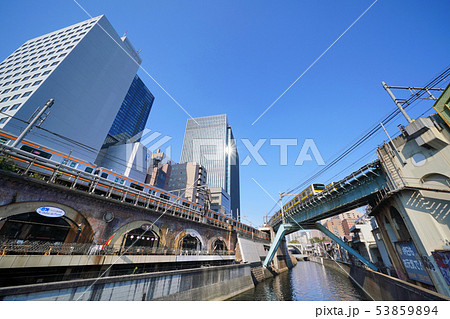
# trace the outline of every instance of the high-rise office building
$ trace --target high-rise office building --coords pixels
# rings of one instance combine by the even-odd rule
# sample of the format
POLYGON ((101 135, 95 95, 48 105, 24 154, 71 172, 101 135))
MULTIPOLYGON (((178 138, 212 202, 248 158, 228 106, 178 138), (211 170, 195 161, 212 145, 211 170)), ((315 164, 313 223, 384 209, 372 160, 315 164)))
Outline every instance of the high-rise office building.
POLYGON ((205 199, 207 172, 205 168, 199 164, 194 162, 186 162, 188 163, 172 164, 171 166, 168 184, 168 190, 175 195, 183 197, 203 207, 205 199))
POLYGON ((197 162, 206 168, 207 172, 207 183, 209 188, 218 187, 223 188, 230 196, 231 217, 239 220, 240 211, 239 166, 239 158, 232 130, 228 122, 226 114, 210 116, 192 119, 188 119, 184 139, 180 163, 197 162))
POLYGON ((137 74, 135 76, 119 110, 108 134, 111 136, 115 136, 126 133, 124 138, 130 138, 138 134, 144 130, 154 99, 155 98, 137 74))
POLYGON ((43 106, 51 97, 55 101, 50 113, 40 126, 48 131, 36 129, 25 138, 60 151, 93 162, 104 141, 123 102, 141 62, 139 55, 127 38, 118 35, 104 15, 28 40, 0 64, 0 128, 17 135, 27 125, 19 120, 27 121, 39 105, 43 106))
POLYGON ((135 76, 110 129, 101 149, 95 161, 98 166, 105 167, 142 182, 146 179, 149 161, 147 148, 140 142, 154 99, 155 98, 137 74, 135 76))

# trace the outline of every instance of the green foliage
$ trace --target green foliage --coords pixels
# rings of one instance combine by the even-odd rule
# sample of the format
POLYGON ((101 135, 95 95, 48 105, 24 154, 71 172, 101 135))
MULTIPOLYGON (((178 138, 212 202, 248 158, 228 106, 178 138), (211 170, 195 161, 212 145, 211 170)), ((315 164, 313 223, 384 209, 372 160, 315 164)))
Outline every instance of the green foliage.
POLYGON ((311 244, 318 243, 324 241, 324 238, 314 237, 310 239, 311 244))
POLYGON ((298 244, 301 243, 297 240, 293 240, 288 243, 296 244, 298 244))
POLYGON ((0 156, 0 170, 11 171, 16 171, 16 167, 13 161, 9 158, 5 156, 0 156))

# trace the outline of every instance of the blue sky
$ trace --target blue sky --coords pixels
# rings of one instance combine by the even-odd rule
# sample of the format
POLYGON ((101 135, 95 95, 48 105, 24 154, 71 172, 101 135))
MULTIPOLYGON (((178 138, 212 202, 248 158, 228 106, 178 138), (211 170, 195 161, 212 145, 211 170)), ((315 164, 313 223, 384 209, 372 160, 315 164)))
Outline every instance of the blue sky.
MULTIPOLYGON (((275 199, 279 192, 296 186, 321 168, 314 162, 306 162, 301 166, 294 165, 304 140, 311 137, 327 163, 365 131, 394 109, 395 105, 381 86, 381 80, 391 85, 418 86, 425 84, 449 64, 450 45, 448 41, 450 1, 405 0, 393 1, 379 0, 256 124, 251 125, 261 114, 285 90, 372 4, 374 0, 320 1, 129 1, 93 1, 79 0, 79 4, 93 16, 105 14, 120 36, 126 32, 135 47, 141 50, 142 66, 194 117, 226 113, 237 139, 241 162, 250 153, 238 139, 247 138, 254 144, 261 138, 268 139, 259 151, 268 165, 260 167, 253 159, 249 165, 240 167, 241 197, 241 215, 247 216, 242 221, 261 225, 265 215, 275 204, 253 180, 257 180, 275 199), (280 165, 280 148, 269 144, 271 138, 297 139, 299 145, 288 147, 288 165, 280 165)), ((3 32, 0 60, 5 58, 26 40, 90 18, 74 1, 18 1, 3 2, 0 24, 3 32)), ((174 160, 179 161, 187 115, 141 69, 138 73, 156 98, 146 127, 173 138, 170 143, 174 160)), ((380 132, 344 161, 315 181, 322 182, 337 180, 375 158, 375 147, 388 138, 380 132)), ((422 102, 408 111, 415 118, 432 106, 429 102, 422 102)), ((396 134, 398 124, 406 124, 399 116, 387 126, 389 133, 396 134)))

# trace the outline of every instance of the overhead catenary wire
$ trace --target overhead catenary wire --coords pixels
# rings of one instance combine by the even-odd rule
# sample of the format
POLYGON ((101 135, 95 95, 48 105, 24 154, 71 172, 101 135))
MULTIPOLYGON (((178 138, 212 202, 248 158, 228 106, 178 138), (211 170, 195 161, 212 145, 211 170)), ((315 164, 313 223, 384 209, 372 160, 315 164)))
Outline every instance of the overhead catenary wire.
MULTIPOLYGON (((381 124, 377 123, 366 133, 354 143, 347 148, 322 169, 312 175, 299 185, 287 191, 287 193, 291 193, 306 186, 310 184, 317 178, 323 174, 334 166, 360 146, 371 137, 378 132, 382 128, 381 124)), ((448 65, 446 68, 425 85, 423 87, 424 89, 417 92, 411 96, 406 100, 402 103, 404 108, 406 108, 422 97, 423 95, 427 93, 426 88, 431 88, 447 80, 450 75, 450 68, 448 65)), ((394 119, 401 111, 397 108, 396 108, 386 116, 380 122, 385 125, 394 119)))
MULTIPOLYGON (((34 132, 29 133, 40 137, 57 144, 63 146, 70 148, 78 147, 78 151, 86 151, 86 154, 98 154, 98 150, 90 146, 77 141, 42 127, 36 126, 34 129, 42 130, 58 138, 59 139, 52 138, 51 136, 34 132)), ((116 164, 126 167, 127 165, 127 161, 123 159, 113 155, 109 154, 105 154, 104 158, 105 158, 116 164)), ((12 119, 16 120, 25 124, 29 124, 27 121, 9 114, 3 113, 5 112, 0 112, 0 114, 6 115, 12 119)), ((10 125, 15 128, 22 129, 22 127, 16 124, 11 123, 10 125)))

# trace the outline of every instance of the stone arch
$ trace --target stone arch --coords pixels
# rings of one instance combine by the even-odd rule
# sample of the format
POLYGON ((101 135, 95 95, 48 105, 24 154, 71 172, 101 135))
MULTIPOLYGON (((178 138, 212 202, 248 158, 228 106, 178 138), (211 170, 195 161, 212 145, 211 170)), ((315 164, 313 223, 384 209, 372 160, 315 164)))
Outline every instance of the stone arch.
MULTIPOLYGON (((70 207, 56 202, 40 201, 31 201, 29 202, 22 202, 1 206, 0 207, 0 229, 14 216, 22 215, 27 213, 31 214, 35 213, 39 216, 36 210, 41 207, 55 207, 63 210, 65 214, 61 217, 55 217, 65 221, 69 228, 68 232, 65 238, 64 242, 69 243, 75 242, 80 243, 91 243, 94 237, 94 233, 92 227, 87 219, 81 213, 70 207)), ((55 218, 53 217, 45 217, 48 218, 55 218)))
POLYGON ((186 229, 181 232, 175 237, 174 244, 174 248, 175 250, 180 249, 183 247, 181 246, 183 238, 190 236, 197 238, 200 242, 201 246, 201 250, 203 250, 207 248, 206 244, 204 239, 197 230, 191 229, 186 229))
POLYGON ((146 233, 150 231, 156 235, 159 239, 159 246, 165 246, 166 239, 162 235, 159 227, 150 221, 146 220, 138 220, 126 224, 117 229, 114 233, 109 246, 119 249, 121 247, 124 240, 127 234, 131 231, 136 229, 141 228, 143 233, 145 232, 145 228, 149 228, 146 233))
POLYGON ((216 251, 217 250, 221 250, 228 251, 229 248, 228 247, 225 238, 224 238, 220 236, 215 236, 208 241, 208 249, 212 252, 216 251), (222 248, 222 247, 218 247, 218 242, 222 242, 223 247, 223 249, 219 249, 222 248))
POLYGON ((419 181, 429 187, 434 187, 442 188, 442 187, 446 188, 450 188, 450 179, 448 176, 438 173, 431 173, 423 176, 419 181))

